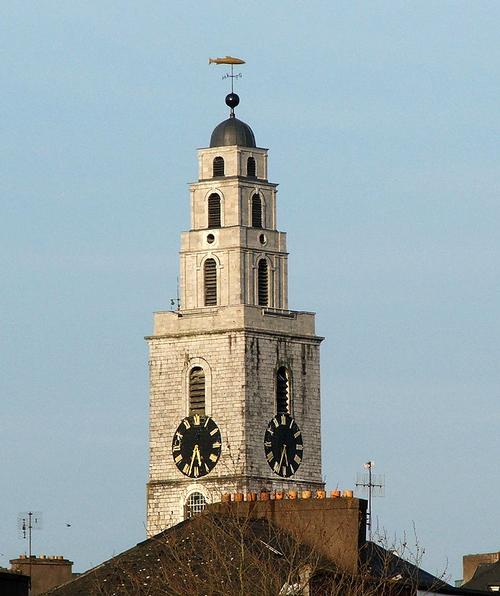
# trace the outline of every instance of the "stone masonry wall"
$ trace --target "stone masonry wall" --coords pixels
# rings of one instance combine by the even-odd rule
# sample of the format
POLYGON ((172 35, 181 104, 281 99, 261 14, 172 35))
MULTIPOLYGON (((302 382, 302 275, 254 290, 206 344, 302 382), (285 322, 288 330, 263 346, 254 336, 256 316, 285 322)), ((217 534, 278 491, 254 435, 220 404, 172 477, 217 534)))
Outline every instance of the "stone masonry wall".
POLYGON ((148 533, 153 534, 184 519, 184 504, 189 492, 201 491, 209 502, 219 501, 222 493, 240 491, 257 491, 264 487, 270 490, 296 487, 317 489, 321 483, 320 407, 319 402, 319 340, 294 339, 261 332, 239 331, 168 337, 150 338, 150 480, 148 486, 148 533), (203 366, 206 374, 207 414, 212 416, 221 430, 223 446, 220 460, 210 474, 195 481, 181 474, 174 464, 171 451, 172 437, 181 420, 188 414, 188 393, 187 382, 189 371, 193 365, 203 366), (264 433, 269 421, 275 414, 275 379, 277 367, 287 365, 292 373, 292 412, 303 434, 304 446, 304 459, 295 476, 290 479, 283 479, 272 472, 265 458, 263 444, 264 433))

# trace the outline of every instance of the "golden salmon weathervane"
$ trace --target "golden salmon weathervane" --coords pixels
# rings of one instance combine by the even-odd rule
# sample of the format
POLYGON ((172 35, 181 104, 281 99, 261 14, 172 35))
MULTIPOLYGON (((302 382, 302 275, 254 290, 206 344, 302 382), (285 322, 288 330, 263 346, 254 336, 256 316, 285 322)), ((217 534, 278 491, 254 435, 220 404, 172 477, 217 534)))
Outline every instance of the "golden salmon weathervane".
POLYGON ((240 64, 245 64, 245 61, 241 59, 229 56, 226 56, 222 58, 209 58, 209 64, 227 64, 231 65, 240 64))
POLYGON ((229 56, 214 58, 209 58, 209 65, 214 64, 218 65, 222 64, 226 65, 230 65, 231 69, 230 74, 225 74, 221 79, 231 78, 231 94, 233 94, 233 80, 236 78, 241 78, 242 74, 240 73, 234 74, 233 69, 235 65, 240 65, 245 64, 245 61, 239 58, 229 56))

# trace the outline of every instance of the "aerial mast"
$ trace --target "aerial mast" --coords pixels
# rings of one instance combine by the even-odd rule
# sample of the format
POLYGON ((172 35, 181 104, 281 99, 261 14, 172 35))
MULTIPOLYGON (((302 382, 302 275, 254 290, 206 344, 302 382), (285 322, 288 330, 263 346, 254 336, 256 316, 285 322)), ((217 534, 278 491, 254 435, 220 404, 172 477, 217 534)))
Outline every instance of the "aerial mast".
POLYGON ((366 517, 366 524, 368 531, 369 540, 372 540, 372 498, 375 496, 383 496, 384 490, 384 479, 383 475, 373 474, 372 470, 375 465, 375 462, 370 460, 364 464, 364 468, 368 471, 357 476, 356 486, 361 488, 368 492, 368 507, 366 517))

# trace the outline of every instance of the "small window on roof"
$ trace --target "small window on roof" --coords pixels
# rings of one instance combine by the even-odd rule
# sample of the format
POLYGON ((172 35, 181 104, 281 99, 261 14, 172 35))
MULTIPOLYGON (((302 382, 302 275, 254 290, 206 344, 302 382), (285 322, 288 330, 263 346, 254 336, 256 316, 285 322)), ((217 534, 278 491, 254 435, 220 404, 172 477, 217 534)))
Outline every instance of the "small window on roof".
POLYGON ((200 513, 206 508, 207 502, 205 498, 202 493, 198 492, 192 492, 188 497, 185 504, 185 519, 190 518, 200 513))

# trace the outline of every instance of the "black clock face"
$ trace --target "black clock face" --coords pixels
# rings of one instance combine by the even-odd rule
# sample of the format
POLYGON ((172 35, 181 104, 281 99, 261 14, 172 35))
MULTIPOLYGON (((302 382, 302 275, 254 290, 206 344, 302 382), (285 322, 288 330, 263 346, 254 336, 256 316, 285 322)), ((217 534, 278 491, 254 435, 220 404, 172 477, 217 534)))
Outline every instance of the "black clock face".
POLYGON ((216 465, 220 457, 222 444, 220 431, 217 425, 211 417, 207 416, 192 415, 184 418, 175 432, 172 443, 172 455, 177 468, 185 475, 192 478, 202 477, 209 473, 216 465))
POLYGON ((264 436, 264 447, 267 461, 272 470, 278 475, 284 477, 289 477, 295 474, 303 458, 303 441, 300 429, 292 417, 288 414, 277 414, 269 423, 264 436))

